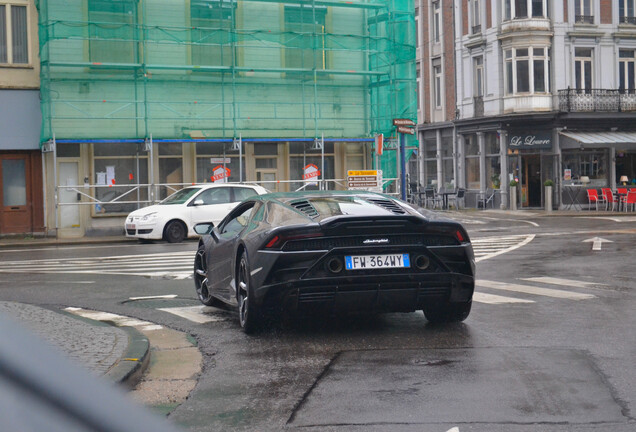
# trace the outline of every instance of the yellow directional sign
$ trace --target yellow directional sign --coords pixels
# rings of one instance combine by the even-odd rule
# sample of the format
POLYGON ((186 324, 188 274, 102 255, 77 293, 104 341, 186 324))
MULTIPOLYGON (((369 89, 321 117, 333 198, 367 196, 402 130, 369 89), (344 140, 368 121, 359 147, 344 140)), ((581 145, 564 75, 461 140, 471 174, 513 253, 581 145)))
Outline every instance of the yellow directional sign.
POLYGON ((347 187, 351 190, 366 190, 382 192, 382 170, 349 170, 347 173, 347 187))
POLYGON ((347 175, 350 176, 377 176, 378 174, 378 170, 349 170, 347 175))

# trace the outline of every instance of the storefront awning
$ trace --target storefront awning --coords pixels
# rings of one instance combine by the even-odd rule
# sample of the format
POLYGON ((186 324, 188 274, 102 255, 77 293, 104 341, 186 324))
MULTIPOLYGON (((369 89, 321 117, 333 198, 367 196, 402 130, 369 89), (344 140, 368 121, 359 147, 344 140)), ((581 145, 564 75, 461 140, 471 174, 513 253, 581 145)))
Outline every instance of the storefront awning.
POLYGON ((614 147, 617 145, 621 145, 630 144, 636 146, 636 132, 569 132, 560 132, 561 142, 561 148, 576 148, 582 145, 586 146, 603 147, 614 147))

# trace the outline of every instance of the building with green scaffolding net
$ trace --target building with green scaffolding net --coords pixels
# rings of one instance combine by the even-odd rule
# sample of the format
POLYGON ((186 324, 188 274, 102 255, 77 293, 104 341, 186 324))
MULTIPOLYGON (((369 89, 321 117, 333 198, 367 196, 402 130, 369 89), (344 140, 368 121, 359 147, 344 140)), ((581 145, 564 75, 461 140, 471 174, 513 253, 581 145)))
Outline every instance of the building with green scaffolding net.
MULTIPOLYGON (((335 180, 326 187, 340 189, 347 169, 372 169, 375 165, 372 149, 373 135, 395 136, 392 118, 416 118, 415 32, 413 0, 325 0, 280 2, 271 0, 41 0, 37 2, 40 26, 42 143, 56 142, 56 159, 73 158, 78 161, 78 183, 95 189, 80 201, 91 204, 80 210, 79 220, 125 213, 133 206, 163 197, 180 184, 209 181, 219 166, 226 168, 228 181, 259 181, 271 190, 293 190, 303 186, 303 168, 313 162, 321 171, 321 179, 335 180), (108 194, 124 193, 126 185, 146 185, 109 205, 108 194)), ((385 179, 396 176, 395 152, 385 152, 381 159, 385 179)))

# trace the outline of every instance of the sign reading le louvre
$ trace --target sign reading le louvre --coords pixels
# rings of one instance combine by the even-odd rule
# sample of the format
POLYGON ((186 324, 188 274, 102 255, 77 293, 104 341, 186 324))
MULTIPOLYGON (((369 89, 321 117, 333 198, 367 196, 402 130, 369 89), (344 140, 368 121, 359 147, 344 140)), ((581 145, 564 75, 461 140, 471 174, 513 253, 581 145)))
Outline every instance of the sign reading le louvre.
POLYGON ((512 149, 548 149, 552 148, 552 135, 551 131, 539 131, 541 132, 527 133, 520 133, 510 132, 508 136, 509 138, 509 147, 512 149))

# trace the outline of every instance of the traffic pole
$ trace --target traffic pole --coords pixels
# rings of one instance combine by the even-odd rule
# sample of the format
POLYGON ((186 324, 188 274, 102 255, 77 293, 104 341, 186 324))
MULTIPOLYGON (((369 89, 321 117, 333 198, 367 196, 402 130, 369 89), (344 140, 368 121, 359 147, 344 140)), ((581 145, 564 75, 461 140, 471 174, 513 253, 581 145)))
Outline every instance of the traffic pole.
POLYGON ((400 169, 400 185, 401 199, 406 202, 406 164, 405 157, 406 137, 404 133, 399 133, 399 137, 400 169))

